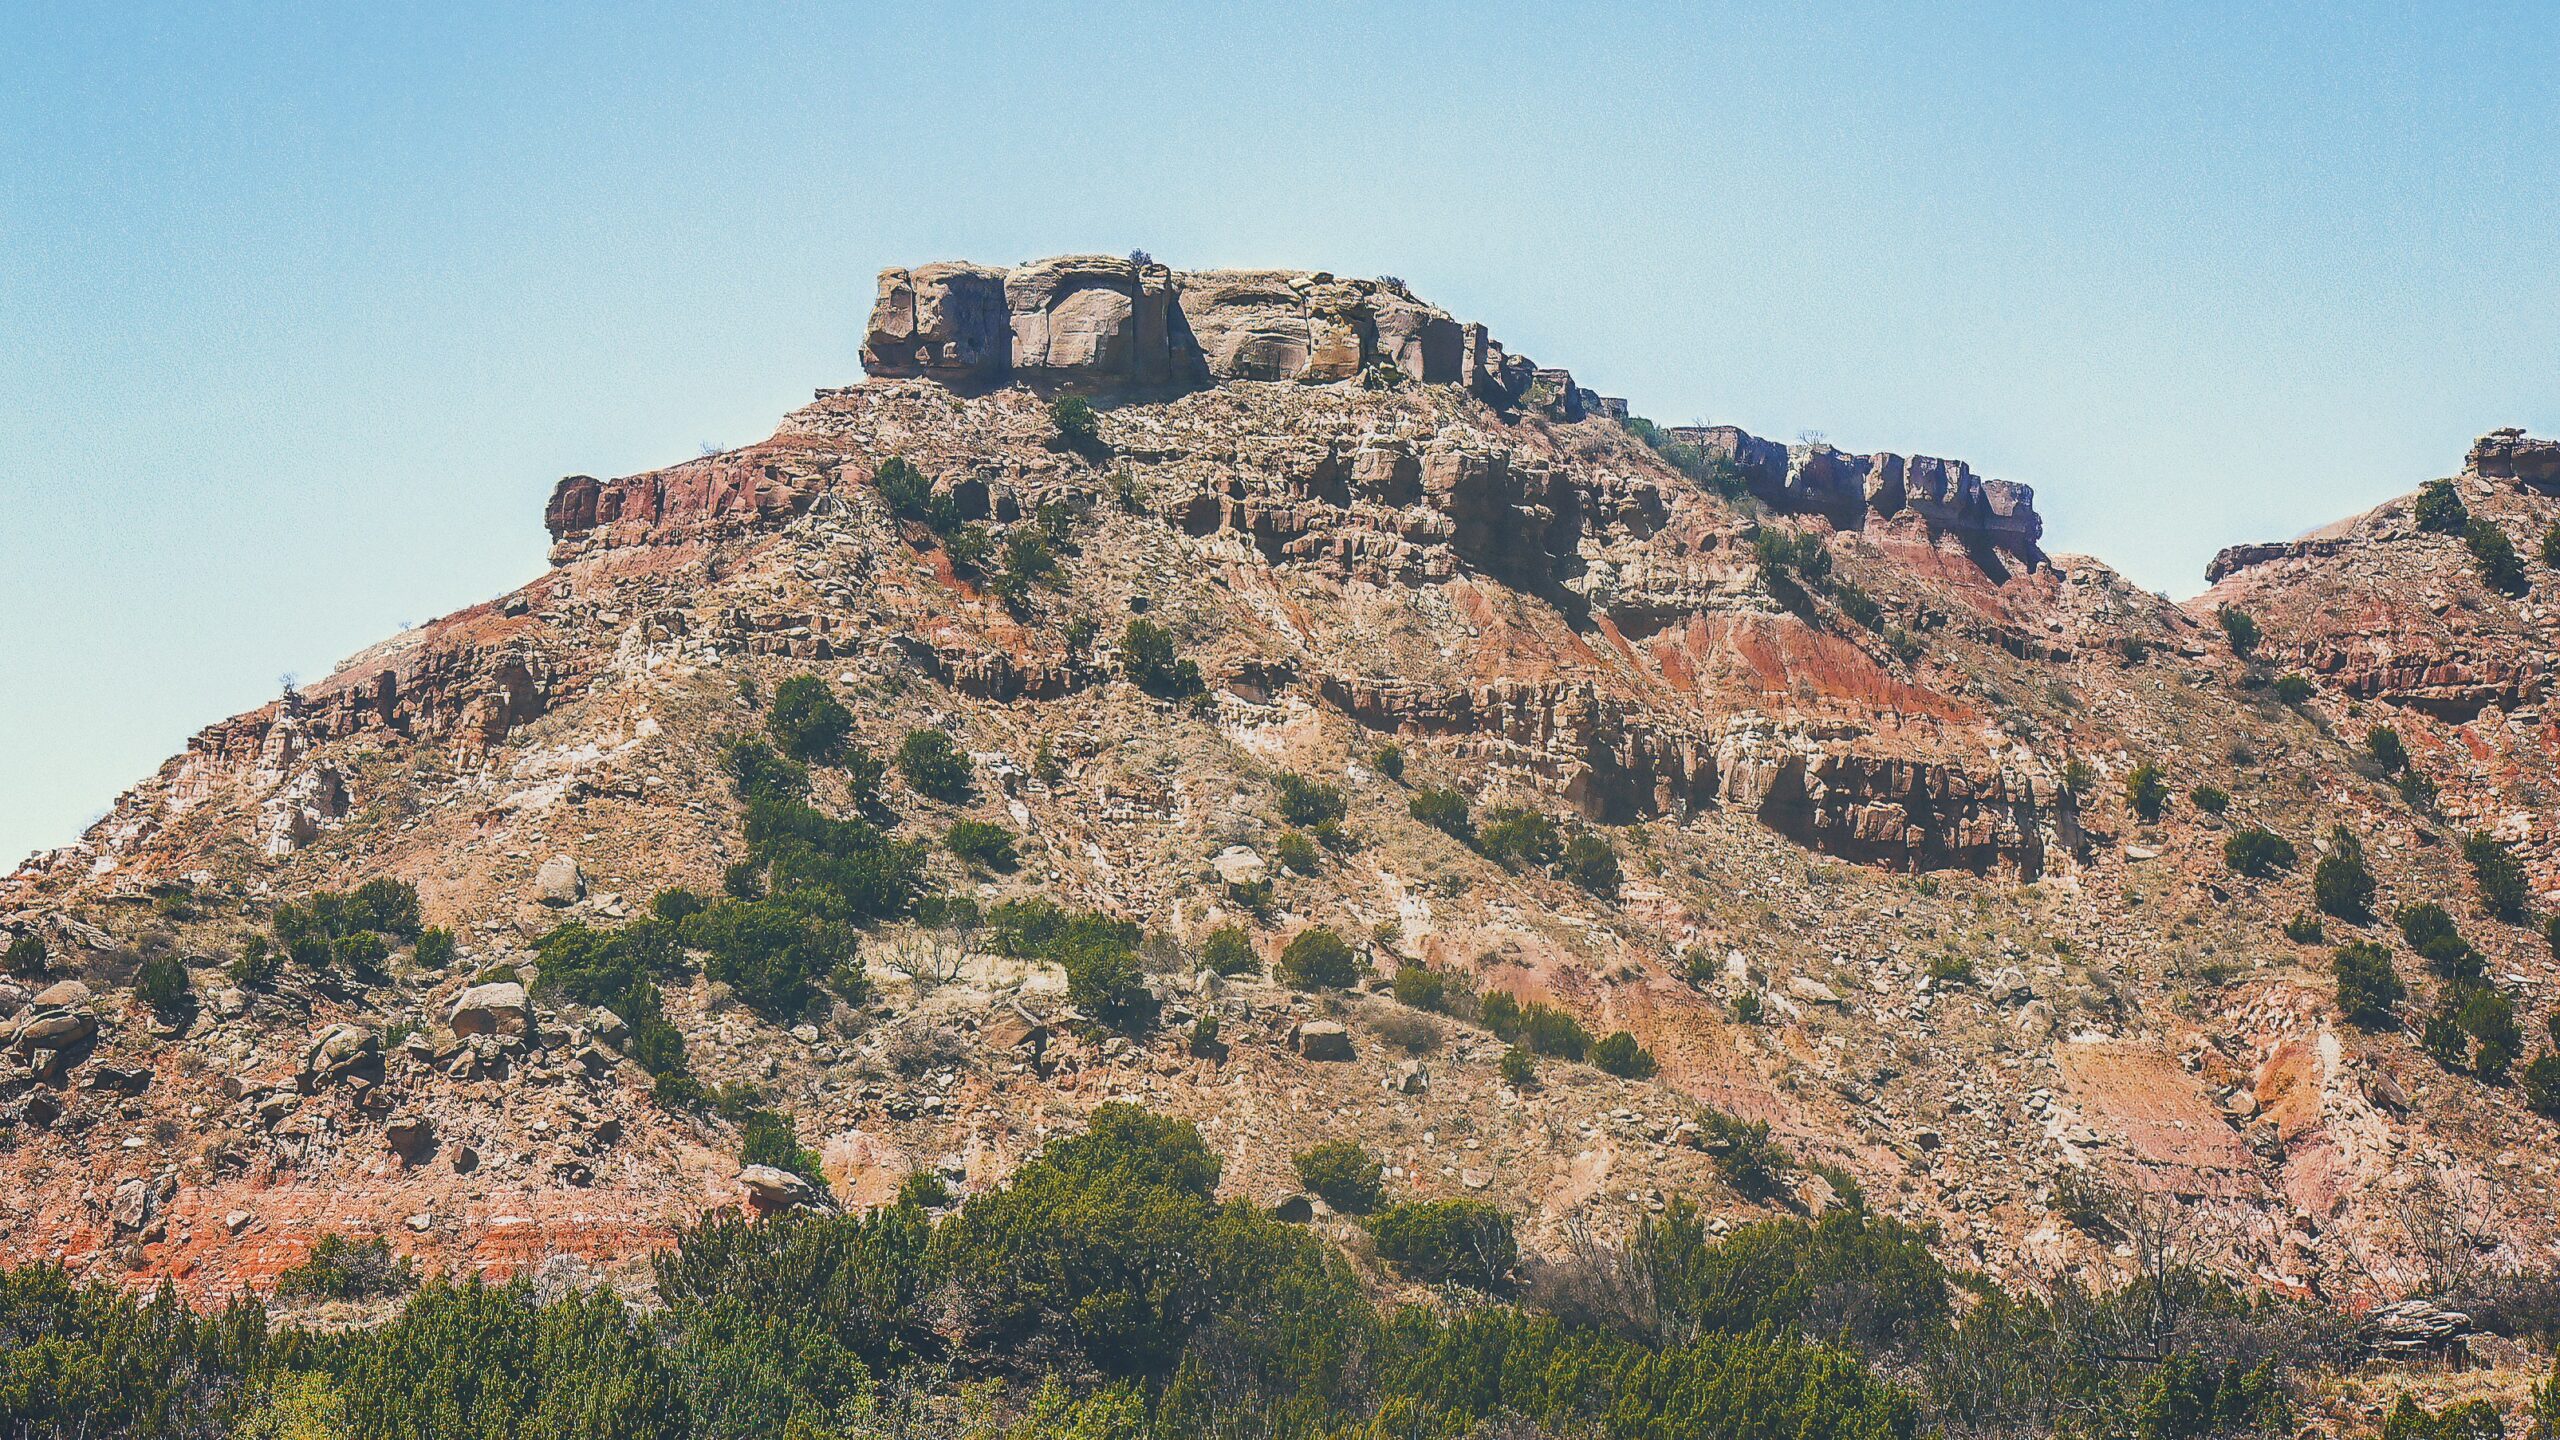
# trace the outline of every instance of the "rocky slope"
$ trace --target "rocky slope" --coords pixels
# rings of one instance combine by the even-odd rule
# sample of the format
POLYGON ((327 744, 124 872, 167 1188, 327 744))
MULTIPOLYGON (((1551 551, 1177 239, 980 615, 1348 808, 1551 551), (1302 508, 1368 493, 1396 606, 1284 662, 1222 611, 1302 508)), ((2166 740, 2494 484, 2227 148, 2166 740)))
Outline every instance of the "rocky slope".
MULTIPOLYGON (((1010 269, 941 264, 884 273, 857 386, 822 391, 760 444, 630 477, 563 479, 546 508, 554 568, 526 587, 359 653, 322 683, 206 729, 85 837, 0 883, 0 927, 43 942, 46 973, 0 984, 0 1261, 50 1258, 215 1295, 262 1283, 326 1229, 384 1234, 433 1263, 495 1271, 574 1261, 617 1271, 702 1211, 748 1199, 727 1124, 659 1106, 608 1016, 546 997, 533 943, 564 918, 611 926, 672 884, 715 894, 745 844, 718 752, 788 677, 823 677, 876 755, 930 727, 969 754, 976 795, 957 807, 890 783, 903 834, 933 840, 958 817, 1006 826, 1025 859, 1007 876, 936 857, 938 882, 993 900, 1036 893, 1144 922, 1164 1023, 1132 1036, 1080 1022, 1053 967, 963 951, 923 980, 896 962, 933 938, 890 924, 863 943, 879 998, 774 1024, 700 978, 666 997, 706 1082, 749 1082, 791 1113, 843 1204, 877 1203, 915 1167, 981 1185, 1106 1098, 1131 1098, 1202 1121, 1236 1193, 1275 1203, 1296 1192, 1289 1157, 1320 1138, 1361 1138, 1409 1191, 1498 1197, 1550 1248, 1690 1193, 1724 1216, 1819 1205, 1849 1176, 1879 1208, 1938 1221, 1950 1256, 2014 1278, 2131 1255, 2086 1198, 2183 1212, 2185 1244, 2217 1267, 2355 1304, 2429 1289, 2455 1264, 2550 1264, 2551 1127, 2519 1099, 2337 1015, 2327 947, 2288 940, 2318 839, 2342 823, 2365 839, 2382 902, 2442 899, 2539 1036, 2556 970, 2538 933, 2477 916, 2457 838, 2492 828, 2552 884, 2547 570, 2519 600, 2484 589, 2459 541, 2416 531, 2399 504, 2297 542, 2225 553, 2211 594, 2181 609, 2084 557, 2046 555, 2031 492, 1944 459, 1781 446, 1727 427, 1661 433, 1387 281, 1068 257, 1010 269), (271 989, 242 989, 224 968, 283 901, 384 876, 411 881, 460 954, 362 980, 290 969, 271 989), (1489 1033, 1376 993, 1407 964, 1633 1031, 1661 1065, 1648 1080, 1550 1062, 1536 1087, 1506 1083, 1489 1033), (1607 841, 1624 871, 1614 891, 1485 857, 1409 813, 1422 786, 1543 810, 1607 841), (891 515, 873 477, 892 456, 919 466, 955 519, 1006 528, 1071 515, 1060 575, 1007 596, 930 528, 891 515), (1244 922, 1266 958, 1313 924, 1355 939, 1375 981, 1346 996, 1196 972, 1202 936, 1244 922), (1795 1160, 1786 1194, 1752 1200, 1730 1187, 1701 1126, 1709 1111, 1767 1122, 1795 1160), (1350 844, 1284 868, 1274 778, 1290 771, 1340 788, 1350 844), (1196 702, 1142 692, 1114 642, 1134 615, 1166 626, 1207 682, 1196 702), (2364 732, 2389 720, 2441 797, 2416 809, 2365 759, 2364 732), (2292 837, 2303 863, 2260 880, 2224 868, 2224 839, 2251 824, 2292 837), (153 957, 183 962, 196 1000, 154 1010, 130 986, 153 957), (2127 811, 2126 777, 2147 762, 2174 782, 2158 821, 2127 811), (1093 396, 1098 439, 1061 444, 1050 401, 1093 396), (2232 605, 2264 627, 2255 659, 2235 655, 2213 617, 2232 605), (1193 1055, 1187 1022, 1215 1015, 1224 1050, 1193 1055)), ((2530 555, 2554 518, 2552 447, 2502 433, 2476 449, 2458 490, 2530 555)))

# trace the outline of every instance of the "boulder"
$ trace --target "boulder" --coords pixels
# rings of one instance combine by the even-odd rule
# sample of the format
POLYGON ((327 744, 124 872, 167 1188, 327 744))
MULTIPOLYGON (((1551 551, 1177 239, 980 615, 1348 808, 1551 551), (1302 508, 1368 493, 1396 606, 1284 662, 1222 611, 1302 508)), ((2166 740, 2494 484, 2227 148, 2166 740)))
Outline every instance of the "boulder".
POLYGON ((552 857, 541 865, 534 878, 535 894, 540 903, 556 908, 573 905, 584 895, 586 886, 581 868, 573 857, 564 854, 552 857))
POLYGON ((1354 1058, 1354 1048, 1348 1031, 1341 1023, 1325 1020, 1303 1021, 1293 1029, 1291 1038, 1293 1046, 1304 1058, 1316 1061, 1348 1061, 1354 1058))
POLYGON ((1266 863, 1252 848, 1242 845, 1231 845, 1220 851, 1210 862, 1223 883, 1229 885, 1249 884, 1263 878, 1267 871, 1266 863))
POLYGON ((737 1178, 750 1204, 761 1210, 774 1211, 812 1203, 816 1195, 812 1188, 801 1176, 770 1166, 750 1164, 742 1167, 737 1178))
POLYGON ((434 1128, 432 1122, 421 1113, 404 1112, 393 1117, 385 1127, 385 1140, 388 1147, 403 1159, 414 1160, 426 1154, 433 1146, 434 1128))
POLYGON ((29 1007, 36 1010, 72 1010, 87 1006, 92 1001, 92 993, 84 983, 75 979, 65 979, 38 990, 28 1001, 29 1007))
POLYGON ((1836 1005, 1840 1003, 1840 996, 1827 985, 1810 977, 1799 975, 1790 978, 1787 984, 1788 993, 1795 998, 1806 1003, 1825 1005, 1836 1005))
POLYGON ((303 1088, 307 1091, 354 1076, 369 1068, 378 1068, 382 1057, 381 1037, 372 1030, 345 1023, 331 1024, 315 1035, 306 1048, 301 1074, 303 1088))
POLYGON ((519 982, 495 981, 469 987, 457 996, 448 1017, 449 1029, 458 1036, 511 1034, 521 1036, 531 1033, 531 1017, 525 989, 519 982))

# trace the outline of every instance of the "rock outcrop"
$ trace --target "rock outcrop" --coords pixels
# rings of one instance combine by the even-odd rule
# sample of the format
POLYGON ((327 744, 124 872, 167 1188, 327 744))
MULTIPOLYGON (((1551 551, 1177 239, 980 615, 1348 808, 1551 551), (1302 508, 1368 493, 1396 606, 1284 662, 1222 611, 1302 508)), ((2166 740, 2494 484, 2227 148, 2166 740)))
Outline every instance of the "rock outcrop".
POLYGON ((1569 421, 1594 413, 1624 416, 1624 402, 1593 395, 1574 384, 1570 375, 1510 354, 1481 325, 1463 324, 1394 281, 1340 278, 1323 271, 1259 270, 1174 271, 1145 259, 1076 254, 1006 269, 953 261, 884 271, 861 351, 865 372, 883 378, 922 377, 957 386, 993 384, 1009 378, 1090 389, 1173 390, 1231 381, 1327 383, 1358 378, 1376 366, 1425 384, 1466 384, 1501 405, 1533 403, 1569 421))
POLYGON ((2532 438, 2519 428, 2494 430, 2476 441, 2466 456, 2465 472, 2485 479, 2504 480, 2544 493, 2560 493, 2560 441, 2532 438))
POLYGON ((2004 552, 2032 564, 2041 564, 2042 519, 2034 509, 2034 492, 2028 485, 1977 476, 1966 462, 1919 455, 1851 454, 1819 441, 1788 446, 1753 436, 1734 426, 1675 427, 1673 436, 1730 465, 1758 499, 1786 513, 1823 515, 1845 529, 1907 517, 1937 532, 2004 552))

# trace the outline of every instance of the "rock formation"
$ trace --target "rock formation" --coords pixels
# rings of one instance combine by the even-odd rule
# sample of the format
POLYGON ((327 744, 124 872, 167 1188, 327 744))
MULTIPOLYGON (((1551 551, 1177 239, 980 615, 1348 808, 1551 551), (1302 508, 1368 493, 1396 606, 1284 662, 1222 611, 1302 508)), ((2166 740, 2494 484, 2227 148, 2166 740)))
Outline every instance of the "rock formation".
MULTIPOLYGON (((2433 1203, 2516 1259, 2550 1246, 2551 1126, 2508 1087, 2446 1069, 2397 1029, 2346 1023, 2324 946, 2298 941, 2315 848, 2341 823, 2361 838, 2388 904, 2442 897, 2527 1033, 2541 1035, 2560 972, 2537 931, 2477 915, 2458 835, 2511 840, 2539 892, 2560 891, 2560 737, 2544 714, 2556 632, 2538 559, 2522 596, 2484 589, 2462 538, 2418 528, 2403 501, 2291 543, 2227 551, 2207 597, 2176 607, 2084 556, 2046 555, 2031 492, 1947 459, 1769 443, 1730 426, 1658 432, 1391 282, 1071 256, 1007 269, 947 263, 886 272, 864 339, 865 382, 821 391, 761 443, 635 475, 562 479, 545 510, 553 567, 524 587, 364 650, 323 680, 204 730, 79 841, 0 882, 0 938, 43 973, 0 980, 0 1252, 217 1295, 266 1286, 323 1228, 386 1236, 439 1267, 512 1275, 558 1254, 634 1276, 676 1227, 713 1210, 825 1202, 800 1174, 743 1166, 736 1125, 659 1087, 638 1059, 679 1035, 703 1094, 766 1096, 848 1207, 883 1204, 915 1173, 970 1194, 1116 1096, 1203 1122, 1236 1197, 1305 1206, 1290 1157, 1320 1138, 1361 1138, 1416 1196, 1487 1193, 1551 1251, 1694 1196, 1722 1222, 1776 1213, 1720 1176, 1706 1108, 1771 1126, 1807 1208, 1854 1175, 1874 1210, 1929 1224, 1954 1259, 2000 1274, 2123 1273, 2113 1236, 2066 1196, 2214 1206, 2215 1263, 2278 1291, 2385 1300, 2415 1284, 2403 1212, 2433 1203), (767 729, 785 681, 838 698, 860 752, 811 770, 810 797, 831 822, 873 812, 927 865, 931 889, 1102 912, 1143 927, 1154 1029, 1113 1033, 1075 1006, 1062 969, 908 917, 873 924, 844 956, 862 975, 795 1014, 762 1014, 700 957, 660 961, 647 1025, 562 994, 541 937, 637 924, 663 889, 726 894, 747 833, 726 746, 767 729), (1381 993, 1407 967, 1631 1033, 1660 1063, 1644 1081, 1552 1061, 1534 1091, 1504 1078, 1502 1038, 1381 993), (443 938, 340 964, 260 951, 283 905, 404 879, 443 938), (1358 954, 1367 988, 1310 997, 1259 972, 1313 925, 1358 954), (951 739, 970 783, 931 794, 863 766, 921 731, 951 739), (2236 875, 2223 847, 2248 826, 2289 836, 2303 864, 2236 875), (950 853, 955 821, 1000 828, 1017 853, 1001 870, 950 853), (1095 444, 1053 444, 1059 393, 1094 401, 1095 444), (2418 783, 2380 772, 2364 737, 2389 724, 2418 783), (877 480, 894 457, 931 489, 893 512, 877 480), (2214 621, 2227 604, 2264 631, 2243 656, 2214 621), (1149 680, 1135 660, 1152 642, 1190 665, 1149 680), (2156 815, 2131 801, 2146 773, 2168 792, 2156 815)), ((2503 431, 2483 439, 2453 489, 2529 557, 2556 519, 2551 444, 2503 431)), ((2405 963, 2414 1026, 2444 986, 2405 963)))

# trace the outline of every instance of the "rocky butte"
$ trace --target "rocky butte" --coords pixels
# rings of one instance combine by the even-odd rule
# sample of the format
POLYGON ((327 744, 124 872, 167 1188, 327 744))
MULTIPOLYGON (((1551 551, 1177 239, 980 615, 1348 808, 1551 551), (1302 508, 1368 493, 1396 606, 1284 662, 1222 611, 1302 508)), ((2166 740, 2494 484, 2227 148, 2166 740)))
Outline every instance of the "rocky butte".
POLYGON ((2173 606, 2085 556, 2048 553, 2031 491, 1950 459, 1770 443, 1728 425, 1661 429, 1387 280, 1070 256, 1006 268, 947 262, 885 271, 862 341, 864 380, 819 392, 763 442, 630 476, 562 479, 545 509, 553 567, 526 586, 361 651, 325 680, 207 728, 81 839, 0 883, 0 921, 32 972, 0 983, 0 1253, 218 1295, 261 1284, 331 1229, 486 1274, 564 1263, 620 1274, 684 1222, 721 1207, 879 1203, 919 1169, 972 1191, 1114 1096, 1197 1120, 1223 1156, 1226 1192, 1304 1211, 1290 1157, 1321 1138, 1361 1139, 1413 1194, 1500 1198, 1534 1249, 1617 1232, 1682 1193, 1728 1221, 1837 1203, 1836 1175, 1994 1275, 2121 1274, 2130 1263, 2097 1203, 2189 1216, 2230 1275, 2355 1307, 2430 1293, 2452 1261, 2427 1236, 2478 1236, 2466 1265, 2550 1265, 2553 1125, 2528 1084, 2560 978, 2534 917, 2554 884, 2553 571, 2560 445, 2496 431, 2428 503, 2404 499, 2295 542, 2226 551, 2199 601, 2173 606), (742 1165, 737 1126, 654 1083, 623 1016, 570 993, 553 928, 627 929, 662 891, 757 894, 772 853, 738 801, 736 737, 785 735, 784 684, 844 708, 853 745, 898 766, 819 765, 807 803, 910 844, 927 892, 1097 911, 1141 925, 1154 1029, 1097 1026, 1047 958, 889 905, 846 948, 860 984, 809 987, 786 1014, 695 958, 658 982, 694 1081, 753 1088, 823 1162, 824 1198, 742 1165), (1636 1078, 1560 1061, 1522 1088, 1471 1002, 1424 1011, 1394 998, 1403 968, 1631 1033, 1659 1066, 1636 1078), (451 949, 397 932, 361 964, 250 963, 311 901, 403 881, 451 949), (1765 1122, 1790 1157, 1780 1193, 1743 1193, 1720 1170, 1713 1116, 1765 1122), (2408 994, 2384 1015, 2342 1005, 2332 952, 2345 938, 2391 947, 2408 994), (1312 994, 1263 973, 1289 942, 1319 927, 1345 939, 1364 979, 1312 994), (2386 917, 2437 901, 2480 961, 2463 981, 2422 964, 2386 917), (2352 841, 2376 884, 2369 912, 2318 916, 2311 871, 2352 841), (1219 974, 1203 947, 1232 927, 1252 962, 1219 974), (2478 1016, 2500 1007, 2521 1039, 2501 1064, 2478 1016))

